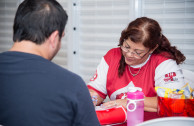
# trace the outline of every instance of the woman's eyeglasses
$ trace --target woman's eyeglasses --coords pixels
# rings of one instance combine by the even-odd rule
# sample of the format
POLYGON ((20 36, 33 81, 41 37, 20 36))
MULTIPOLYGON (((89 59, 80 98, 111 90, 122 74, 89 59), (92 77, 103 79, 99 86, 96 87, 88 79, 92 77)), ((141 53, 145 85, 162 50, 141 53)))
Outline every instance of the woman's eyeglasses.
POLYGON ((123 52, 127 53, 131 53, 131 56, 132 54, 135 58, 140 59, 144 57, 150 50, 147 50, 149 51, 142 56, 140 55, 144 53, 139 53, 130 51, 130 49, 128 49, 128 48, 123 46, 122 44, 121 46, 120 46, 123 52))

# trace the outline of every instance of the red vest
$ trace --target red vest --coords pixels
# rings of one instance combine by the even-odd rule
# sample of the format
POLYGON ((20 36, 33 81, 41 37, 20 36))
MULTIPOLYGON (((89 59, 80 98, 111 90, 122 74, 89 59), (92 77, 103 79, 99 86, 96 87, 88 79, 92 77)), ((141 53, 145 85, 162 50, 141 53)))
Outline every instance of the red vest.
MULTIPOLYGON (((156 96, 155 85, 154 76, 155 78, 155 70, 158 65, 162 62, 166 60, 167 60, 167 58, 161 55, 154 55, 153 53, 147 63, 143 66, 142 67, 140 71, 139 70, 139 68, 133 68, 131 67, 130 69, 132 73, 136 73, 139 71, 139 73, 134 77, 130 74, 128 65, 125 66, 125 70, 122 76, 119 79, 118 74, 119 62, 122 54, 120 48, 115 48, 111 50, 104 56, 104 58, 109 67, 107 75, 107 82, 106 87, 107 89, 107 93, 109 96, 110 97, 112 93, 119 89, 120 89, 127 86, 131 81, 133 82, 134 86, 139 87, 141 87, 145 95, 145 96, 150 97, 156 96)), ((122 92, 125 93, 127 92, 122 92)))

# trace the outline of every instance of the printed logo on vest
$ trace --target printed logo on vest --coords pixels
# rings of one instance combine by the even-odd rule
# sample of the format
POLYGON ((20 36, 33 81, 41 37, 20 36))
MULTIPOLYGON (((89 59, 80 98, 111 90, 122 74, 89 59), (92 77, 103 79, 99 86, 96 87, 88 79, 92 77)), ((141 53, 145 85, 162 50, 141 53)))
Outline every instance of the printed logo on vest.
POLYGON ((166 84, 168 82, 177 81, 179 79, 177 78, 176 77, 176 73, 174 72, 170 72, 172 73, 165 74, 164 82, 165 80, 166 84))
POLYGON ((96 72, 94 76, 90 79, 90 81, 94 81, 97 77, 98 76, 97 71, 96 69, 96 72))
POLYGON ((123 99, 127 98, 127 93, 120 93, 122 94, 118 94, 116 97, 116 99, 123 99))

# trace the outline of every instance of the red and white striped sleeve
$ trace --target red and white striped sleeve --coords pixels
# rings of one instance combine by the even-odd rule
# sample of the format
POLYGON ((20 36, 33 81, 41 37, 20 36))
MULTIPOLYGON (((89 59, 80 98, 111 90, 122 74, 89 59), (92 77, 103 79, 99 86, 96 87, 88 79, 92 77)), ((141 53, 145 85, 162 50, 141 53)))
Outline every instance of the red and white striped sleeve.
POLYGON ((108 69, 109 67, 104 58, 105 57, 103 57, 100 62, 100 63, 97 67, 95 75, 90 79, 90 81, 87 86, 88 86, 89 89, 92 89, 96 91, 101 97, 105 99, 107 95, 106 85, 107 77, 108 69))

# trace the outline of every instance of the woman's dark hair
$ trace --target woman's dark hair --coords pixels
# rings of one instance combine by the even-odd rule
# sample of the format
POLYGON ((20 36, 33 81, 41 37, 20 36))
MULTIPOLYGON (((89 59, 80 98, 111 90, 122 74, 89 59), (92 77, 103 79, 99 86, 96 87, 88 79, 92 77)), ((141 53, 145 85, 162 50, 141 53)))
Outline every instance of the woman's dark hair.
POLYGON ((42 44, 51 34, 53 32, 56 30, 60 31, 59 32, 59 37, 61 38, 64 31, 65 27, 68 17, 65 11, 59 3, 55 0, 24 0, 20 5, 18 8, 14 21, 13 32, 13 41, 15 42, 19 42, 23 40, 29 40, 37 44, 42 44))
MULTIPOLYGON (((119 46, 123 45, 124 40, 129 39, 135 43, 142 43, 146 48, 153 49, 158 45, 158 48, 155 49, 153 53, 154 54, 159 54, 162 52, 168 52, 169 55, 166 55, 164 56, 172 59, 175 60, 177 64, 181 64, 186 58, 185 57, 175 46, 171 46, 170 42, 169 41, 162 33, 161 27, 160 26, 157 21, 154 20, 146 17, 140 17, 142 18, 138 18, 130 23, 129 24, 127 28, 122 31, 120 39, 119 46)), ((118 69, 119 78, 121 76, 122 76, 125 69, 125 64, 126 66, 125 60, 123 54, 120 60, 120 65, 118 69)))

